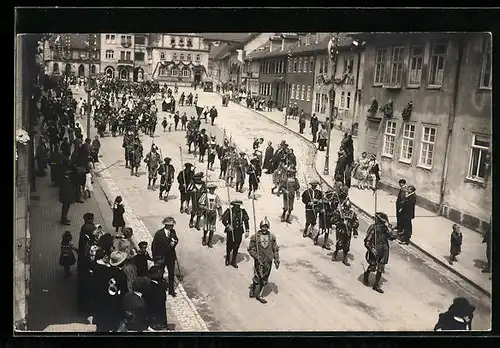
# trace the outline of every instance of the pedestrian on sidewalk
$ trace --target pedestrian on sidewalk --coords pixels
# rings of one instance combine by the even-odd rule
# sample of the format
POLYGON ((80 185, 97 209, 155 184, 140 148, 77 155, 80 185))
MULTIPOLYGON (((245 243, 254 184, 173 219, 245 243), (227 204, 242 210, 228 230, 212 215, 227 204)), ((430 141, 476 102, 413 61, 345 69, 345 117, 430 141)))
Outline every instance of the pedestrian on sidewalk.
POLYGON ((367 152, 363 151, 360 158, 359 158, 354 166, 352 174, 353 176, 357 181, 357 188, 361 190, 364 190, 368 185, 367 181, 368 175, 368 168, 369 160, 367 157, 367 152))
POLYGON ((395 229, 399 231, 402 229, 400 221, 401 214, 406 196, 406 194, 408 190, 406 186, 406 181, 405 179, 401 179, 397 182, 400 188, 396 201, 396 214, 397 224, 395 228, 395 229))
POLYGON ((321 126, 321 130, 319 131, 318 138, 318 143, 319 147, 318 150, 321 151, 325 151, 325 148, 327 145, 328 132, 325 124, 322 124, 321 126))
POLYGON ((77 249, 72 243, 72 236, 70 231, 65 231, 62 236, 62 238, 60 246, 60 250, 59 265, 64 268, 64 279, 69 278, 72 274, 70 271, 71 266, 75 265, 76 259, 74 253, 77 249))
POLYGON ((125 209, 123 204, 122 201, 123 200, 121 196, 117 196, 114 201, 112 209, 113 211, 113 215, 112 226, 115 227, 115 232, 118 233, 123 234, 125 226, 125 222, 123 216, 125 212, 125 209))
POLYGON ((134 280, 132 286, 132 291, 124 295, 122 307, 123 311, 123 322, 120 329, 117 331, 132 332, 142 332, 148 329, 148 314, 144 296, 149 290, 150 282, 149 278, 141 277, 134 280))
POLYGON ((368 165, 369 169, 370 186, 374 193, 377 189, 381 176, 381 171, 380 166, 377 160, 376 161, 376 156, 377 155, 373 154, 370 156, 370 160, 368 165))
POLYGON ((400 220, 402 231, 401 237, 400 244, 408 245, 410 241, 412 234, 412 221, 415 216, 415 209, 416 201, 415 190, 416 190, 414 186, 408 186, 408 191, 405 198, 401 212, 400 220))
POLYGON ((304 131, 306 123, 306 116, 303 110, 300 111, 299 120, 299 133, 302 134, 304 133, 304 131))
POLYGON ((92 171, 91 167, 91 163, 90 163, 86 170, 85 179, 84 192, 85 190, 85 198, 91 198, 91 196, 93 192, 93 182, 92 175, 91 171, 92 171))
POLYGON ((181 130, 182 130, 186 131, 187 130, 186 126, 188 121, 188 116, 187 118, 186 112, 184 112, 181 118, 181 130))
POLYGON ((174 227, 176 223, 173 217, 167 216, 161 223, 165 226, 155 233, 151 247, 153 259, 163 268, 166 267, 168 274, 168 289, 169 295, 176 297, 175 286, 175 263, 177 258, 175 249, 179 241, 174 227))
POLYGON ((62 204, 61 213, 61 218, 60 223, 64 225, 70 225, 70 221, 67 217, 71 204, 75 202, 75 188, 70 178, 72 171, 68 169, 63 175, 59 189, 59 199, 62 204))
POLYGON ((434 331, 468 331, 472 330, 472 324, 473 314, 475 310, 475 306, 471 305, 468 300, 462 297, 454 298, 453 304, 449 307, 448 311, 439 315, 438 321, 434 328, 434 331))
MULTIPOLYGON (((180 118, 179 113, 179 111, 175 111, 174 118, 174 131, 177 131, 178 126, 180 118)), ((164 130, 165 132, 165 128, 164 126, 164 130)))
POLYGON ((138 243, 139 250, 138 248, 137 254, 132 258, 132 260, 135 266, 136 270, 137 277, 143 277, 148 275, 148 261, 152 262, 153 260, 147 250, 148 244, 146 241, 142 241, 138 243))
POLYGON ((91 311, 91 303, 90 299, 92 295, 90 285, 90 271, 92 263, 90 254, 91 246, 95 244, 94 236, 94 232, 96 229, 94 222, 94 214, 90 213, 85 213, 83 216, 84 223, 81 228, 80 232, 78 248, 78 257, 77 270, 78 282, 77 287, 78 307, 80 312, 87 314, 91 311))
POLYGON ((450 239, 450 255, 448 261, 450 265, 453 265, 453 262, 457 262, 459 260, 455 257, 461 253, 461 249, 463 238, 459 225, 455 224, 453 224, 452 229, 452 231, 450 239))
POLYGON ((317 135, 319 128, 319 121, 315 113, 314 113, 311 118, 310 121, 310 125, 312 137, 312 142, 315 143, 317 142, 317 135))
POLYGON ((482 269, 482 273, 491 273, 491 246, 492 238, 491 240, 492 234, 492 216, 490 216, 490 222, 489 227, 484 235, 482 243, 486 243, 486 252, 487 264, 483 270, 482 269))
POLYGON ((149 326, 153 331, 165 330, 167 327, 167 313, 166 306, 167 296, 166 292, 167 288, 164 278, 164 268, 159 266, 152 266, 148 272, 148 277, 151 281, 148 291, 144 295, 147 311, 149 318, 149 326))

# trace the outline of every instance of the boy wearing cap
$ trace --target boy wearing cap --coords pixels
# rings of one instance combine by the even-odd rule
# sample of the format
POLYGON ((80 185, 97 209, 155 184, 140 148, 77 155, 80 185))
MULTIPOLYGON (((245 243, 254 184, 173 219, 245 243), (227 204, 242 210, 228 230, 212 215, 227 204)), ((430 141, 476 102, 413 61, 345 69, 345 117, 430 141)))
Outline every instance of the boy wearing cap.
POLYGON ((163 192, 166 191, 166 198, 168 201, 168 195, 170 191, 172 183, 174 179, 175 169, 170 163, 172 158, 167 157, 164 159, 164 163, 161 164, 158 169, 158 173, 160 176, 160 182, 159 199, 163 201, 163 192))
POLYGON ((376 277, 372 289, 380 293, 384 292, 379 285, 382 274, 389 259, 389 240, 395 240, 397 237, 392 227, 389 223, 387 215, 381 212, 377 212, 375 215, 375 222, 368 228, 364 243, 365 247, 367 250, 365 257, 369 265, 363 276, 363 283, 368 286, 369 276, 370 272, 376 272, 376 277))
POLYGON ((318 190, 317 187, 320 183, 316 180, 312 180, 309 184, 311 187, 304 191, 301 197, 302 201, 305 206, 305 212, 306 224, 304 229, 303 236, 305 239, 308 235, 312 235, 316 224, 317 216, 317 211, 318 201, 322 199, 322 191, 318 190), (308 233, 309 226, 311 226, 311 231, 312 232, 308 233))
POLYGON ((236 259, 241 242, 243 233, 245 233, 245 238, 248 237, 249 232, 249 217, 247 212, 242 206, 242 200, 233 200, 230 207, 226 209, 221 218, 222 222, 225 227, 225 231, 227 235, 225 264, 227 267, 230 263, 234 268, 238 268, 236 261, 236 259))
POLYGON ((199 203, 200 209, 204 217, 204 223, 202 243, 203 246, 207 245, 209 248, 213 248, 211 242, 216 229, 217 213, 221 218, 222 214, 222 206, 221 201, 219 197, 215 192, 216 186, 215 184, 210 184, 207 186, 208 192, 202 194, 200 198, 199 203), (209 231, 208 240, 206 238, 209 231))
POLYGON ((187 189, 190 194, 191 200, 191 211, 189 225, 190 229, 194 227, 198 230, 200 230, 200 226, 199 226, 201 214, 202 213, 200 207, 199 202, 201 197, 206 191, 206 184, 202 181, 204 173, 200 172, 201 173, 196 173, 193 177, 193 181, 191 185, 187 189), (196 215, 196 222, 193 221, 196 215))
POLYGON ((186 211, 187 213, 187 208, 189 204, 190 198, 190 193, 188 192, 188 188, 192 183, 194 172, 192 169, 193 165, 190 163, 184 163, 184 169, 180 171, 177 177, 177 181, 179 185, 180 197, 180 213, 184 213, 185 211, 184 207, 184 203, 186 203, 186 211))

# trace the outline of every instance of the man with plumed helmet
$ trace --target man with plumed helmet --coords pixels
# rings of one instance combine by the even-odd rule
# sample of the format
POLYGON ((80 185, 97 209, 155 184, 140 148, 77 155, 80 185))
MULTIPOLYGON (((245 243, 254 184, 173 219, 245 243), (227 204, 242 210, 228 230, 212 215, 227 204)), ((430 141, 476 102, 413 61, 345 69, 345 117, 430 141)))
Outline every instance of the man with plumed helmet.
POLYGON ((206 245, 210 248, 212 248, 212 241, 213 235, 216 229, 217 213, 221 218, 222 214, 222 206, 221 201, 219 197, 215 192, 217 186, 212 183, 207 185, 208 192, 203 193, 199 200, 200 211, 204 218, 204 222, 202 244, 204 246, 206 245), (207 232, 208 234, 208 241, 207 238, 207 232))
POLYGON ((190 186, 192 182, 194 174, 193 165, 190 163, 184 163, 184 169, 180 171, 177 177, 177 181, 179 185, 180 197, 180 213, 184 213, 185 209, 184 206, 186 206, 186 211, 189 204, 190 198, 190 194, 188 191, 188 186, 190 186))
POLYGON ((260 222, 259 230, 250 239, 248 250, 249 254, 254 260, 254 274, 249 295, 250 299, 254 297, 260 302, 264 304, 268 302, 261 297, 264 286, 268 283, 273 261, 277 270, 280 264, 279 251, 275 235, 270 232, 270 224, 267 218, 260 222))
POLYGON ((241 244, 243 234, 245 233, 245 238, 248 237, 249 231, 249 217, 247 211, 242 206, 243 202, 240 200, 233 200, 230 207, 226 209, 222 216, 222 222, 225 227, 226 239, 226 252, 225 265, 227 266, 231 264, 234 268, 238 268, 236 261, 240 244, 241 244))
POLYGON ((179 241, 174 227, 176 223, 175 219, 169 216, 163 219, 162 223, 164 227, 156 232, 153 239, 151 247, 152 254, 154 262, 162 267, 166 267, 168 274, 168 291, 171 296, 175 297, 176 295, 174 286, 175 274, 174 275, 176 257, 176 253, 175 249, 179 241))

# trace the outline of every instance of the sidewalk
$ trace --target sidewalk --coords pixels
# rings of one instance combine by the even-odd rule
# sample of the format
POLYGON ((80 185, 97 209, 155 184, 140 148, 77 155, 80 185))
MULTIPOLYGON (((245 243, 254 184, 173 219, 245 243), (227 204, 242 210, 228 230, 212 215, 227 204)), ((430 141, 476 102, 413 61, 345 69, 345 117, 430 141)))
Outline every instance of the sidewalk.
MULTIPOLYGON (((416 248, 430 257, 483 292, 491 296, 491 283, 490 274, 481 273, 481 270, 486 263, 486 246, 481 242, 483 238, 481 234, 462 226, 463 240, 462 252, 458 257, 458 262, 451 267, 447 260, 449 253, 449 244, 450 236, 454 222, 425 209, 417 206, 415 211, 416 217, 413 221, 413 227, 414 231, 410 245, 416 248)), ((359 190, 353 187, 349 193, 351 203, 365 215, 373 216, 375 208, 375 200, 372 192, 368 190, 359 190)), ((312 137, 307 126, 304 134, 298 134, 298 119, 288 119, 285 127, 283 112, 278 111, 264 112, 251 110, 301 136, 304 140, 311 141, 312 137)), ((380 190, 377 193, 377 210, 386 212, 391 220, 395 220, 395 204, 396 196, 380 190)), ((331 175, 336 165, 336 151, 339 147, 344 133, 336 129, 332 129, 329 166, 331 175)), ((326 152, 318 151, 316 155, 316 172, 323 182, 330 186, 333 182, 333 175, 323 176, 326 152)), ((353 138, 355 151, 359 149, 356 138, 353 138)))

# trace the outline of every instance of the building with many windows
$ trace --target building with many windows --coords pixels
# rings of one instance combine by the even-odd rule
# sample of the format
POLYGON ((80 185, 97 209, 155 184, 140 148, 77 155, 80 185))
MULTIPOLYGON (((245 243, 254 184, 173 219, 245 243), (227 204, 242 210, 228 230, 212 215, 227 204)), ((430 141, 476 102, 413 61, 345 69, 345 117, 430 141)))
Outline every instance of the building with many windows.
POLYGON ((135 34, 134 43, 134 61, 133 80, 138 81, 149 80, 150 68, 148 50, 147 50, 149 39, 149 34, 135 34))
POLYGON ((45 64, 46 73, 49 75, 60 74, 65 74, 73 76, 87 77, 91 74, 99 73, 100 63, 100 34, 57 34, 52 36, 44 42, 43 56, 45 64))
POLYGON ((101 73, 103 73, 110 77, 117 77, 123 80, 132 80, 134 72, 134 57, 135 49, 134 45, 135 34, 131 33, 106 33, 100 35, 101 47, 101 73))
POLYGON ((488 224, 492 210, 491 154, 492 132, 492 71, 491 38, 490 34, 424 33, 377 34, 360 35, 366 42, 365 58, 359 131, 358 150, 376 154, 381 161, 382 176, 381 183, 388 188, 395 188, 399 179, 403 178, 416 187, 419 203, 457 222, 476 230, 484 230, 488 224))
POLYGON ((209 49, 209 45, 205 42, 201 34, 193 33, 161 33, 157 34, 151 34, 149 38, 148 53, 150 69, 150 76, 156 80, 167 82, 175 82, 179 84, 191 84, 194 82, 201 82, 208 77, 207 72, 209 49))

